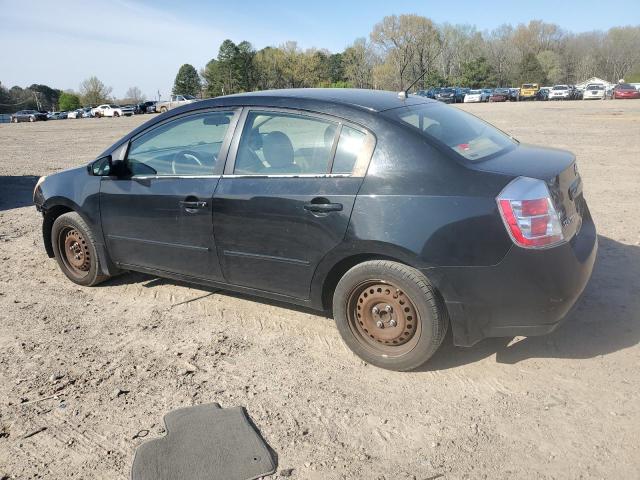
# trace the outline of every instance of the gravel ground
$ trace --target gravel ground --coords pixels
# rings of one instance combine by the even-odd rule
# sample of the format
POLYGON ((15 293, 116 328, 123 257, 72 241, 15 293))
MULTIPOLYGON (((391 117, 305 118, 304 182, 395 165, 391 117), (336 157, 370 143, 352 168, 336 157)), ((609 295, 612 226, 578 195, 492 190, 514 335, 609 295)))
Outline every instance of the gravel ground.
POLYGON ((74 120, 0 126, 0 478, 127 479, 139 431, 150 430, 149 439, 163 434, 162 415, 180 406, 217 401, 224 407, 243 405, 278 456, 279 473, 302 479, 371 479, 498 478, 539 479, 640 478, 640 374, 640 221, 637 210, 640 191, 640 101, 580 101, 468 105, 462 106, 526 142, 569 149, 577 154, 589 203, 600 234, 600 250, 593 277, 578 308, 556 333, 543 337, 488 339, 469 349, 452 347, 450 336, 427 367, 412 373, 392 373, 364 364, 343 346, 332 320, 301 310, 138 274, 126 274, 95 288, 81 288, 69 282, 43 251, 39 215, 31 205, 31 190, 38 176, 86 162, 142 121, 138 118, 74 120))

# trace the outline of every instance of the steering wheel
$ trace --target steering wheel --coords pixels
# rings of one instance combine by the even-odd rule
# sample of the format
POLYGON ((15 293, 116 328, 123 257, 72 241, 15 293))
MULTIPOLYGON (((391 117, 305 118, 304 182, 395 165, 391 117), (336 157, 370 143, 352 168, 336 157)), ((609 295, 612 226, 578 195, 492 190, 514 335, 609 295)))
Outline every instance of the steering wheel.
POLYGON ((171 163, 171 169, 173 174, 179 174, 176 170, 176 165, 184 164, 186 165, 202 167, 204 162, 199 158, 200 154, 194 151, 188 150, 184 150, 176 153, 173 157, 171 163), (183 161, 187 159, 187 162, 183 161))

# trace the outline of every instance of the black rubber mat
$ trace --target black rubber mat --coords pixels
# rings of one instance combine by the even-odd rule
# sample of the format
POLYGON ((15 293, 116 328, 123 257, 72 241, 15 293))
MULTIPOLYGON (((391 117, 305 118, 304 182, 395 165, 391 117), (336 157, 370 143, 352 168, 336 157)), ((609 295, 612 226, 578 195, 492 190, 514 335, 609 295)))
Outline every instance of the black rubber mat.
POLYGON ((217 404, 208 404, 179 409, 168 413, 164 418, 167 434, 162 438, 151 440, 139 446, 135 453, 131 476, 132 480, 250 480, 274 473, 276 468, 275 462, 266 444, 253 427, 243 408, 239 407, 223 409, 217 404))

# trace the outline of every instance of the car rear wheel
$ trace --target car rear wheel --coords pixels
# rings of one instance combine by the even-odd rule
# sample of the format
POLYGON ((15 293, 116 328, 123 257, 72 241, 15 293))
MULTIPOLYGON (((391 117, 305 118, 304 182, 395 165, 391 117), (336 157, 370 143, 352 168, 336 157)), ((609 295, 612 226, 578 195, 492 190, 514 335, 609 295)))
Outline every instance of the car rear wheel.
POLYGON ((167 108, 165 107, 161 107, 160 112, 163 113, 167 112, 167 108))
POLYGON ((51 239, 55 257, 61 270, 74 283, 85 286, 95 286, 109 277, 101 274, 100 262, 98 257, 92 232, 80 215, 75 212, 70 212, 62 215, 56 219, 52 227, 51 239))
POLYGON ((386 369, 400 371, 412 370, 425 363, 435 352, 441 344, 447 329, 446 313, 428 280, 421 272, 413 268, 396 262, 379 260, 361 263, 349 270, 338 283, 333 298, 333 312, 340 335, 353 352, 366 362, 386 369))
POLYGON ((117 112, 114 112, 113 115, 114 117, 118 117, 121 115, 117 112))
POLYGON ((34 116, 30 116, 29 119, 30 122, 35 122, 35 118, 34 116))

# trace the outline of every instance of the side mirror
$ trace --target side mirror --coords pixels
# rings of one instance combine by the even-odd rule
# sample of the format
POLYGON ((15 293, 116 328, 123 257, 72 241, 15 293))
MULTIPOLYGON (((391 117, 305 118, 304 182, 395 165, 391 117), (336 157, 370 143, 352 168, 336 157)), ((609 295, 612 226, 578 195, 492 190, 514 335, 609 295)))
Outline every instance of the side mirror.
POLYGON ((96 160, 88 165, 88 171, 90 175, 97 176, 109 176, 112 169, 112 159, 111 155, 107 155, 96 160))

